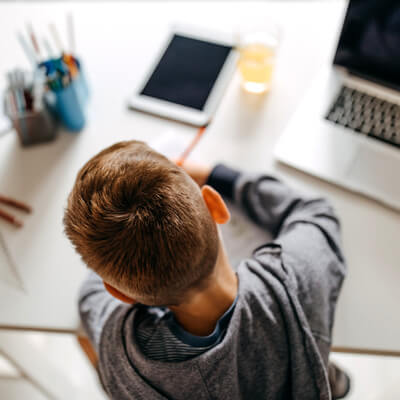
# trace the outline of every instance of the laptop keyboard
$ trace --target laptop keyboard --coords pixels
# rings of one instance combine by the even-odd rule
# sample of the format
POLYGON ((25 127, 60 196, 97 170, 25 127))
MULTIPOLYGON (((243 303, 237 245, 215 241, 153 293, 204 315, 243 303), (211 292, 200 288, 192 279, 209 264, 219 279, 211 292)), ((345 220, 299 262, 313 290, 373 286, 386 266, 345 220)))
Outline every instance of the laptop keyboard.
POLYGON ((386 101, 351 88, 343 86, 338 96, 332 106, 326 117, 330 121, 371 137, 385 142, 400 148, 400 105, 386 101))

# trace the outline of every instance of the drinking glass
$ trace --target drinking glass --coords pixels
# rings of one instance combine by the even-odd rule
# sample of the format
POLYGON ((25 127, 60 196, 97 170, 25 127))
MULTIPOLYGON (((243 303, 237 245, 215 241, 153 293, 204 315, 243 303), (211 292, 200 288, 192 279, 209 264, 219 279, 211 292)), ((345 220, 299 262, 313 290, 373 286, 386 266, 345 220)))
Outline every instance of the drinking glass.
POLYGON ((271 85, 275 62, 279 41, 279 29, 277 25, 271 21, 269 21, 262 25, 257 27, 239 29, 238 34, 238 47, 240 55, 238 67, 242 77, 242 85, 245 90, 252 93, 262 93, 266 92, 270 89, 271 85))

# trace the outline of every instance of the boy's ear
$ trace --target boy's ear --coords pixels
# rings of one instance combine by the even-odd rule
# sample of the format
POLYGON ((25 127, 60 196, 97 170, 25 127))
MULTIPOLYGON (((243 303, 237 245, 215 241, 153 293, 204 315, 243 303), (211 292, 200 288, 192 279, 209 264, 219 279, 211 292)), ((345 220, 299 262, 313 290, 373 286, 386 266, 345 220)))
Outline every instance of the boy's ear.
POLYGON ((228 222, 230 218, 230 213, 223 199, 218 192, 211 187, 205 184, 201 189, 202 196, 212 217, 217 224, 224 224, 228 222))
POLYGON ((107 283, 103 281, 104 286, 109 293, 114 297, 123 302, 130 304, 134 304, 137 302, 134 300, 127 296, 122 293, 117 289, 107 283))

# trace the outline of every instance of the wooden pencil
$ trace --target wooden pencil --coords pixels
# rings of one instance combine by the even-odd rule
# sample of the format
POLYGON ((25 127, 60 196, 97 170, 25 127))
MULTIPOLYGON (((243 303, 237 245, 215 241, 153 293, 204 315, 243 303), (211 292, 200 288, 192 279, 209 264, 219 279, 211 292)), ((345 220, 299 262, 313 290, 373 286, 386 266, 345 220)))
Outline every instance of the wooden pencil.
POLYGON ((194 137, 192 141, 179 158, 177 162, 175 163, 179 166, 182 166, 185 161, 190 154, 193 150, 196 145, 201 138, 205 131, 206 127, 201 127, 198 131, 195 137, 194 137))
POLYGON ((28 213, 30 213, 32 210, 30 206, 14 199, 1 195, 0 196, 0 203, 2 203, 13 207, 19 209, 28 213))
POLYGON ((12 224, 17 227, 22 227, 23 225, 23 223, 13 216, 4 211, 0 209, 0 218, 12 224))

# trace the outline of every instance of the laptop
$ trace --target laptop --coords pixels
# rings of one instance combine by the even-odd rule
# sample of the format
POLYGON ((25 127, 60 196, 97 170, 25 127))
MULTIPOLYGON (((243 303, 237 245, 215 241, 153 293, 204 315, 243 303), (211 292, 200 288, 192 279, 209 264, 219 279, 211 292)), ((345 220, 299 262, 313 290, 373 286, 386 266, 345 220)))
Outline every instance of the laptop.
POLYGON ((275 150, 275 155, 278 160, 293 167, 375 199, 395 209, 400 211, 400 0, 350 0, 332 65, 325 67, 315 80, 281 137, 275 150))

